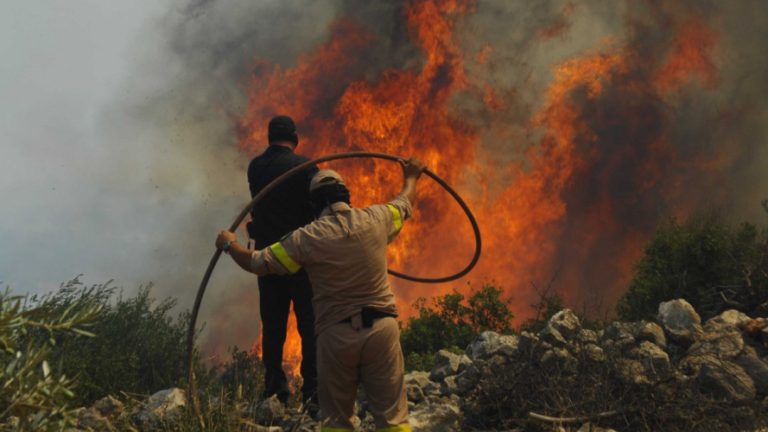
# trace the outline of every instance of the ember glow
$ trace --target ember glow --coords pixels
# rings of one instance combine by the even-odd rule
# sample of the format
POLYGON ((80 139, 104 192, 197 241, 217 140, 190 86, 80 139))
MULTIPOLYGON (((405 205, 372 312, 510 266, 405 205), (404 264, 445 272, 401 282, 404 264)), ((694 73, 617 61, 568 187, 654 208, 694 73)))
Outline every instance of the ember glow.
MULTIPOLYGON (((509 148, 521 149, 519 157, 506 163, 488 152, 488 140, 505 141, 505 135, 487 137, 477 114, 500 112, 516 105, 514 90, 472 75, 467 71, 493 67, 495 47, 485 43, 479 50, 466 51, 461 42, 461 24, 483 5, 472 2, 427 0, 408 2, 401 16, 411 44, 418 48, 419 58, 406 66, 372 67, 369 62, 381 45, 374 33, 350 17, 339 17, 329 29, 327 41, 296 58, 295 66, 285 68, 256 58, 247 90, 249 102, 238 122, 240 147, 248 157, 263 150, 267 122, 276 112, 293 116, 300 128, 300 153, 312 157, 347 151, 362 150, 418 157, 456 188, 476 214, 483 234, 484 250, 478 268, 463 281, 441 285, 420 285, 392 279, 402 318, 409 317, 414 299, 466 289, 466 284, 492 282, 504 288, 513 300, 512 309, 518 319, 528 318, 535 296, 530 283, 545 284, 554 277, 557 289, 569 305, 597 314, 612 306, 631 275, 631 269, 658 222, 669 215, 686 216, 699 202, 687 195, 684 186, 700 175, 712 178, 727 167, 728 158, 701 151, 680 150, 672 127, 682 114, 681 93, 687 91, 708 92, 720 85, 715 59, 719 36, 704 16, 658 17, 630 26, 629 35, 617 35, 586 52, 552 65, 549 87, 538 96, 537 107, 525 123, 528 141, 507 143, 509 148), (652 32, 664 34, 664 41, 649 46, 641 42, 652 32)), ((422 276, 439 276, 459 271, 472 255, 473 241, 470 227, 456 204, 433 183, 422 181, 414 218, 389 250, 391 268, 422 276)), ((400 168, 387 162, 346 162, 334 164, 351 187, 353 205, 364 206, 393 197, 401 183, 400 168)), ((575 7, 569 3, 563 10, 562 19, 541 28, 537 37, 548 40, 566 37, 575 7)), ((286 347, 287 362, 296 375, 300 348, 294 322, 286 347)))

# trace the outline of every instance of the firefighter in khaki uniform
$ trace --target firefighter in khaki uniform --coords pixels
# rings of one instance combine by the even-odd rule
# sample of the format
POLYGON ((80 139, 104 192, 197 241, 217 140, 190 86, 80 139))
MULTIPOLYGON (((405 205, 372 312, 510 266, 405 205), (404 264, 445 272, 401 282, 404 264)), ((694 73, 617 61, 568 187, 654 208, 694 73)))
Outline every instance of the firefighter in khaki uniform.
POLYGON ((241 268, 259 275, 294 273, 303 267, 307 272, 314 290, 313 305, 316 319, 319 403, 324 423, 323 431, 353 431, 354 405, 358 384, 362 384, 368 399, 369 409, 375 419, 377 430, 391 432, 410 431, 404 382, 404 365, 394 297, 387 278, 386 246, 398 233, 412 212, 411 203, 415 197, 415 185, 424 168, 420 161, 412 159, 403 165, 404 183, 400 194, 387 204, 361 208, 350 208, 349 193, 341 177, 334 171, 322 170, 313 177, 310 186, 311 200, 320 213, 315 221, 286 235, 280 241, 260 250, 249 250, 238 244, 234 233, 222 230, 215 244, 230 254, 241 268))

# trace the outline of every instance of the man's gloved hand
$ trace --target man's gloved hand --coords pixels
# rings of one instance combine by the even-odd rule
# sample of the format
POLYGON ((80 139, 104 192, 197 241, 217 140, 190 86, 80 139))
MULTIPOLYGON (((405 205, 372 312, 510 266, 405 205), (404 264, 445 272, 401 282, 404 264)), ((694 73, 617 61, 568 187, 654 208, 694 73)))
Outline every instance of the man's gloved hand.
POLYGON ((405 178, 412 178, 417 179, 425 169, 425 166, 419 159, 412 157, 403 164, 403 172, 405 178))
POLYGON ((222 249, 226 243, 230 241, 234 243, 237 241, 237 237, 235 233, 230 231, 224 230, 219 233, 216 242, 216 248, 222 249))

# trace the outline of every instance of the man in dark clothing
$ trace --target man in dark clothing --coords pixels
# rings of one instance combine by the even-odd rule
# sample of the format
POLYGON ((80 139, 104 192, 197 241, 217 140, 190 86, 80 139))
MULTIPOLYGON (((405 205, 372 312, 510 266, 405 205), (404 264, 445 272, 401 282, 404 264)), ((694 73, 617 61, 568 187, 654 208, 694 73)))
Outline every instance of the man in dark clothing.
MULTIPOLYGON (((303 379, 302 393, 304 401, 314 400, 317 388, 316 351, 311 286, 306 272, 302 271, 291 275, 271 275, 258 277, 262 326, 262 351, 265 368, 265 398, 275 394, 285 403, 289 395, 286 377, 282 367, 283 347, 286 337, 287 319, 292 301, 302 348, 301 374, 303 379)), ((248 231, 257 249, 262 249, 280 240, 284 235, 311 222, 314 216, 309 197, 309 184, 317 169, 314 167, 296 175, 265 196, 258 206, 252 210, 252 221, 248 226, 248 231)), ((293 120, 286 116, 276 116, 269 123, 269 146, 263 153, 252 160, 247 171, 251 195, 255 196, 267 184, 290 169, 309 160, 293 152, 299 142, 293 120)))

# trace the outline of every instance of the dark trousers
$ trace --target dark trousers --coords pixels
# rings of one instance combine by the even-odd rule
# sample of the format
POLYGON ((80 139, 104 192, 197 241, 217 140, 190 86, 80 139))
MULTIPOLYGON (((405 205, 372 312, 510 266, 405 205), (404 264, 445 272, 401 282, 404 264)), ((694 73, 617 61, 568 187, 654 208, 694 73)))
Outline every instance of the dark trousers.
POLYGON ((303 270, 296 274, 283 276, 273 275, 259 277, 260 303, 260 310, 262 322, 262 353, 265 370, 265 385, 264 396, 268 397, 275 394, 285 403, 289 395, 286 377, 282 367, 283 347, 286 339, 287 321, 291 303, 292 301, 299 334, 301 338, 302 358, 300 372, 303 379, 302 391, 304 402, 311 398, 316 401, 317 381, 316 352, 316 343, 314 331, 314 314, 312 304, 312 289, 306 274, 303 270))

